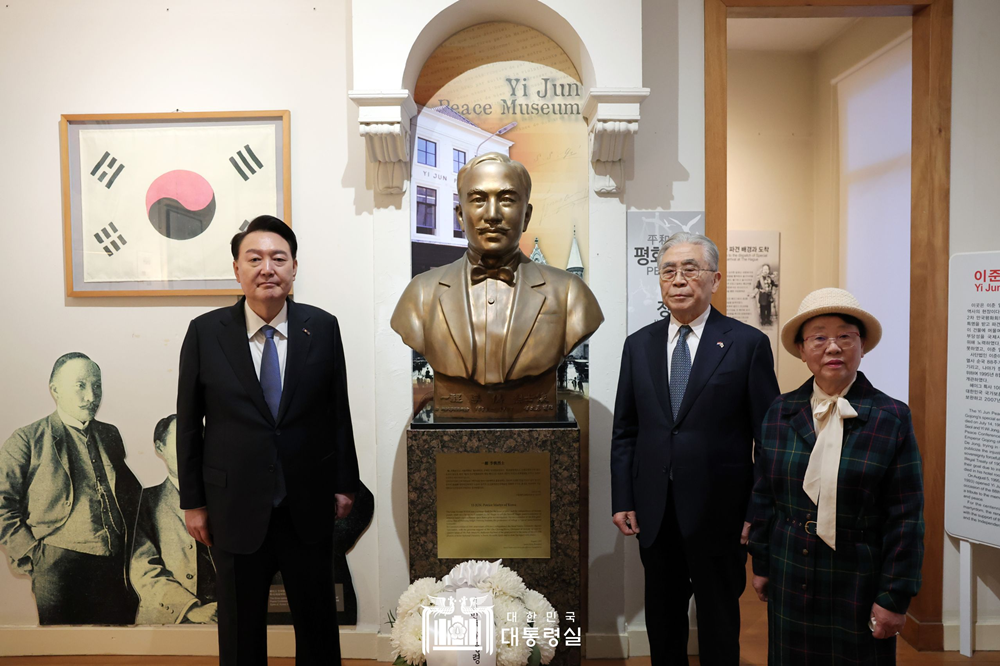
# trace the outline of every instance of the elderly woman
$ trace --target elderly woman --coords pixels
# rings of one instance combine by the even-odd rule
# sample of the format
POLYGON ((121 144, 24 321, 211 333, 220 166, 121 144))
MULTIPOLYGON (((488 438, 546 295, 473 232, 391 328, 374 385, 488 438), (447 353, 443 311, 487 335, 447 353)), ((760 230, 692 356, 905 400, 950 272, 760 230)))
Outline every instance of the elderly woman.
POLYGON ((919 588, 923 546, 921 462, 908 406, 878 391, 858 369, 863 356, 878 344, 882 325, 846 290, 827 288, 813 292, 804 299, 796 316, 785 324, 780 335, 785 349, 805 362, 814 376, 799 388, 776 399, 765 416, 753 498, 755 512, 750 537, 754 587, 759 597, 768 603, 769 665, 895 664, 896 636, 904 624, 907 607, 919 588))

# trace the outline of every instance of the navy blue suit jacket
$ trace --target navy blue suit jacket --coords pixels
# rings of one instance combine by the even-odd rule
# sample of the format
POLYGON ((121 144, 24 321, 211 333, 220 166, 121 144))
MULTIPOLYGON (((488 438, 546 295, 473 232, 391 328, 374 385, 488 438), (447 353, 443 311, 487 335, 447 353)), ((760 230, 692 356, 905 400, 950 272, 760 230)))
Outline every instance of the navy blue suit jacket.
POLYGON ((263 544, 271 514, 277 462, 279 455, 287 489, 287 501, 298 536, 308 544, 332 538, 336 509, 334 494, 355 492, 360 482, 348 398, 344 352, 337 318, 321 309, 288 301, 288 343, 283 389, 277 417, 273 417, 267 405, 253 364, 247 333, 243 298, 236 305, 206 313, 191 322, 181 350, 177 411, 177 451, 181 508, 189 509, 207 506, 214 545, 233 553, 253 553, 263 544))
POLYGON ((727 317, 712 308, 701 337, 677 420, 673 419, 668 386, 668 319, 649 325, 625 339, 614 417, 611 455, 612 513, 636 510, 640 545, 651 547, 662 523, 668 488, 672 485, 677 518, 686 546, 703 553, 713 553, 738 544, 743 522, 748 516, 748 506, 753 483, 752 453, 755 441, 759 442, 764 413, 779 393, 769 340, 761 331, 727 317))

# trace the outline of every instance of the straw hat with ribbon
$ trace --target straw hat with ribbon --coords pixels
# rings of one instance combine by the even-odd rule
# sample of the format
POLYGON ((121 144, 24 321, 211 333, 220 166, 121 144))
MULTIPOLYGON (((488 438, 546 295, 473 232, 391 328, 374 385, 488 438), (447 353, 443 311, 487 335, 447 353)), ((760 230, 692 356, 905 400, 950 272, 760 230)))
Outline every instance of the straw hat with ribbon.
POLYGON ((861 308, 857 299, 848 291, 837 288, 823 288, 812 292, 805 297, 799 306, 798 313, 784 324, 781 331, 781 342, 785 349, 796 358, 801 358, 796 339, 803 324, 814 317, 825 315, 849 315, 863 322, 865 329, 864 352, 867 353, 877 345, 882 335, 882 326, 874 316, 861 308))

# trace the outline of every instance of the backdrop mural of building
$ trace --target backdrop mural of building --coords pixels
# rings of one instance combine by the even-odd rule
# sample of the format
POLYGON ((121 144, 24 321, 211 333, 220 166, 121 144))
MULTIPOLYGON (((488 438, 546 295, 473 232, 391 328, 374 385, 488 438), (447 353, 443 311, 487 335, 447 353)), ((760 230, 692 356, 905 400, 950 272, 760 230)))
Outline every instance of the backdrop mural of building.
MULTIPOLYGON (((582 258, 588 250, 587 130, 582 116, 583 94, 580 76, 565 53, 551 39, 531 28, 501 21, 475 25, 448 38, 427 59, 413 92, 419 110, 412 122, 411 205, 412 275, 455 261, 465 252, 467 243, 455 217, 458 169, 477 154, 498 151, 525 165, 532 177, 531 203, 534 209, 530 225, 521 240, 521 250, 532 258, 535 245, 542 249, 546 264, 564 268, 586 279, 582 258)), ((584 343, 560 366, 557 376, 559 389, 587 393, 589 343, 584 343)), ((433 372, 421 355, 414 353, 412 378, 415 410, 426 404, 432 393, 433 372)))

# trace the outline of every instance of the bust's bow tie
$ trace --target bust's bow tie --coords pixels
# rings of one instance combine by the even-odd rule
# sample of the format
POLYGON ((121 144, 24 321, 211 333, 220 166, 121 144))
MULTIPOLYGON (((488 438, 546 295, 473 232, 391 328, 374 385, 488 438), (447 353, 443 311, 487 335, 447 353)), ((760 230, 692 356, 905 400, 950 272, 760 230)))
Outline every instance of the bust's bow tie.
POLYGON ((515 274, 513 269, 508 266, 502 266, 495 268, 490 268, 480 265, 475 265, 471 267, 470 276, 473 284, 477 284, 488 278, 498 279, 509 285, 514 285, 515 274))

